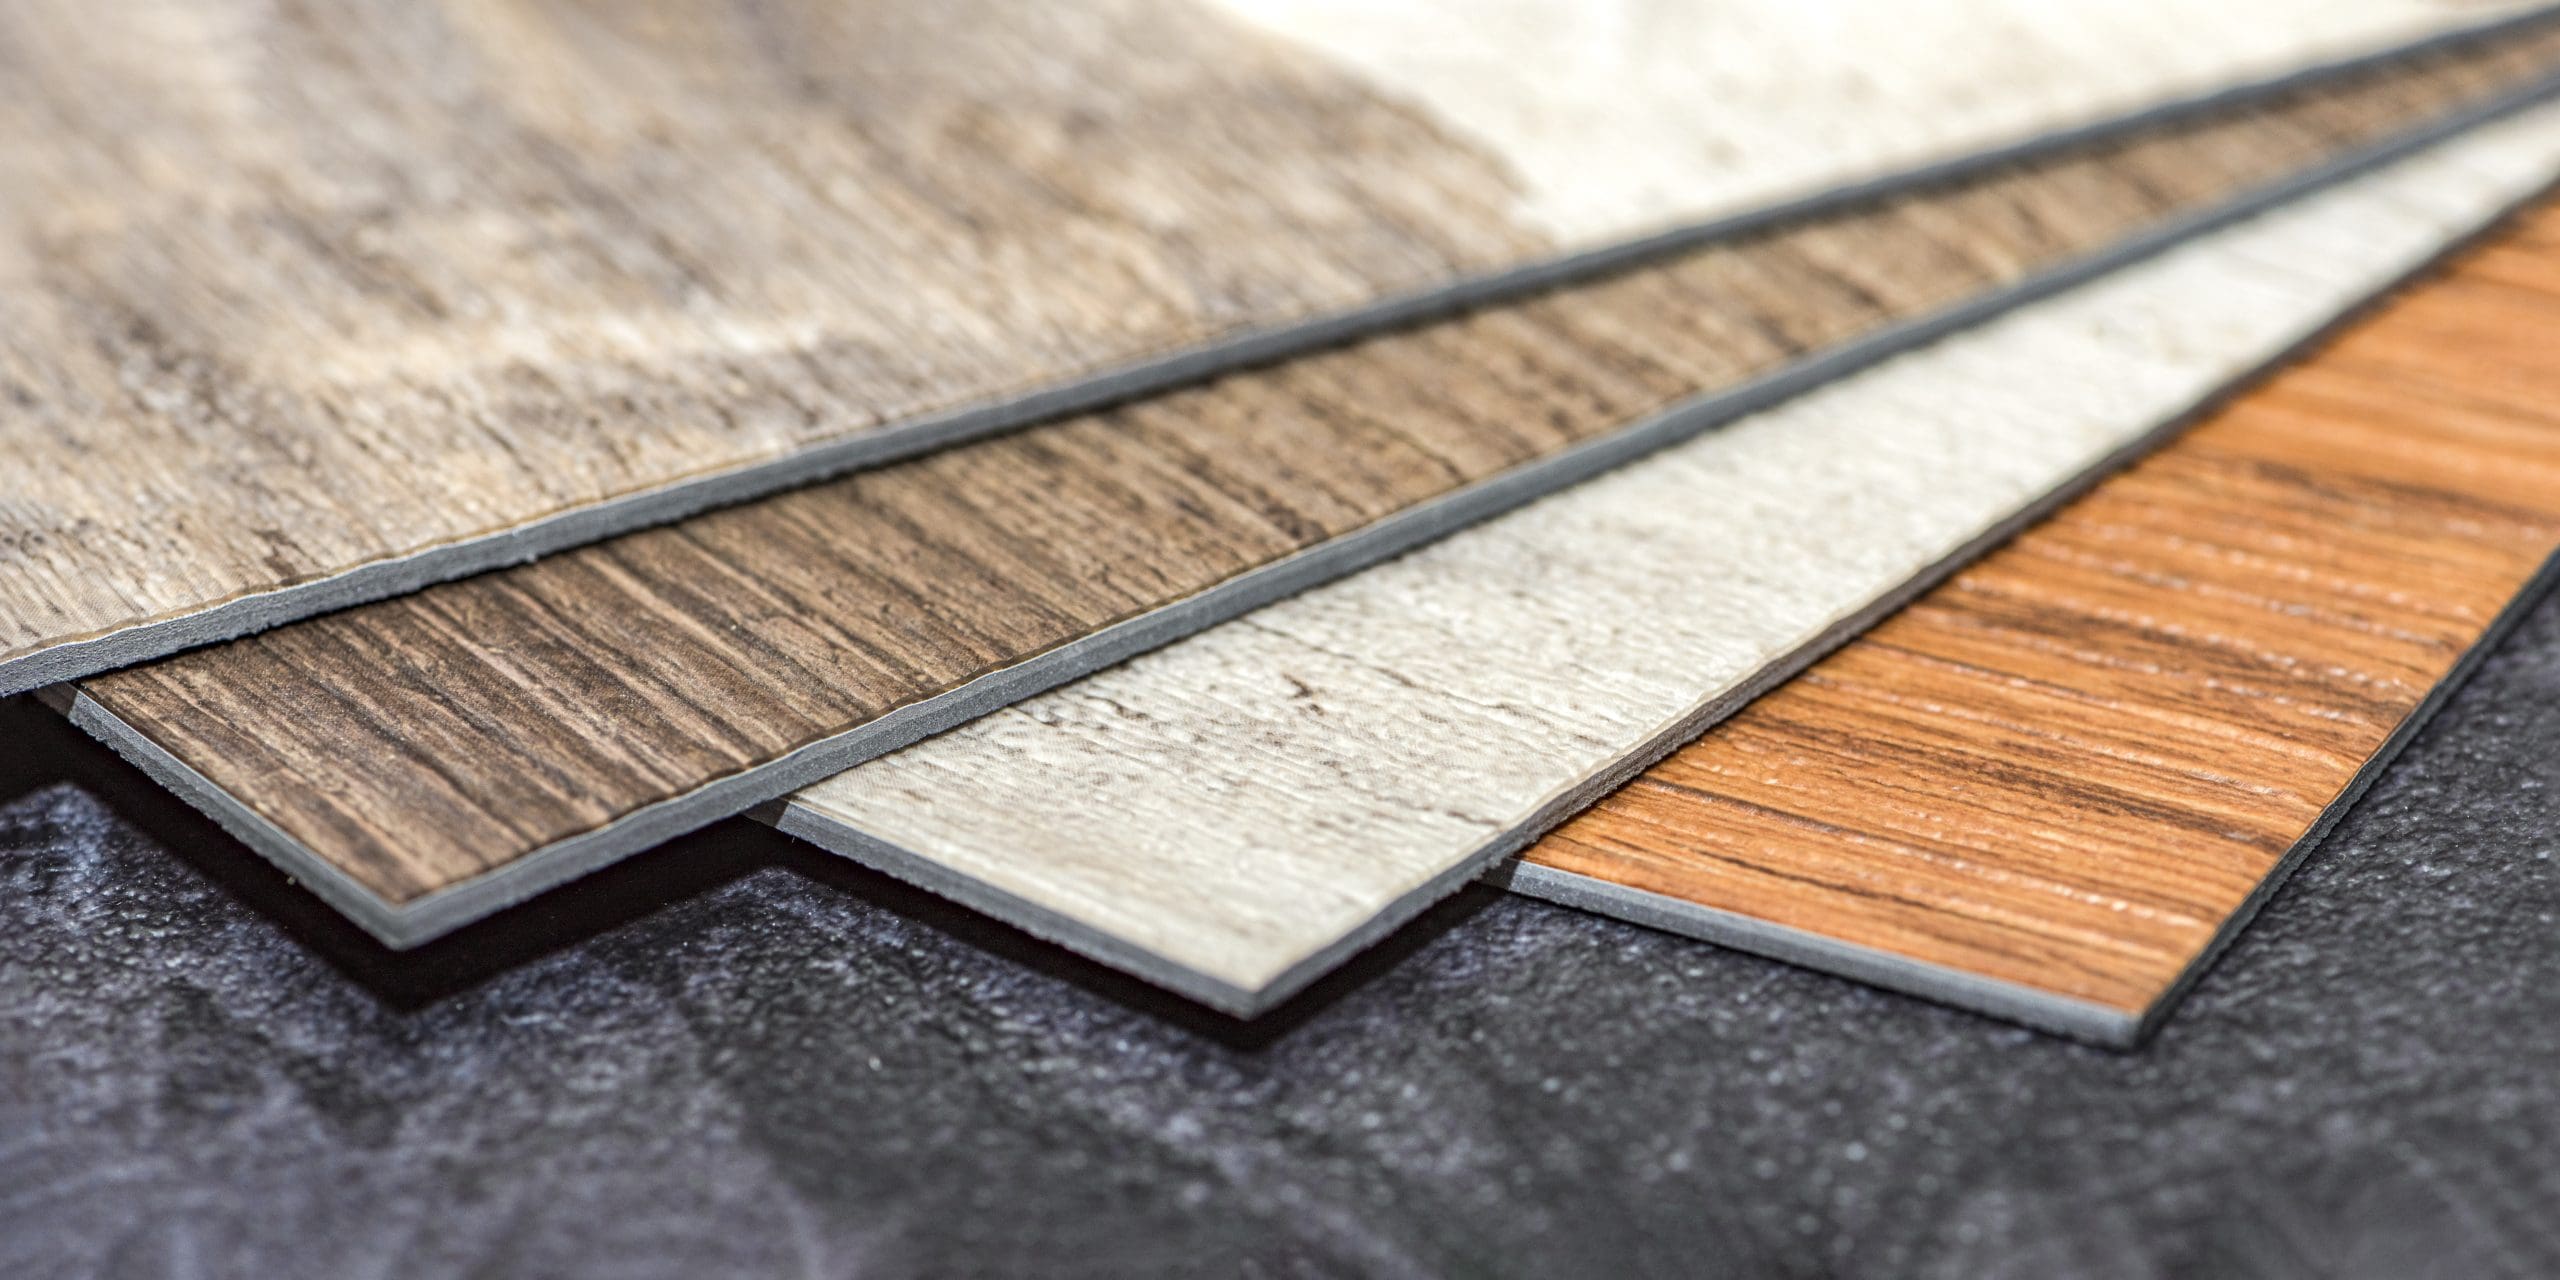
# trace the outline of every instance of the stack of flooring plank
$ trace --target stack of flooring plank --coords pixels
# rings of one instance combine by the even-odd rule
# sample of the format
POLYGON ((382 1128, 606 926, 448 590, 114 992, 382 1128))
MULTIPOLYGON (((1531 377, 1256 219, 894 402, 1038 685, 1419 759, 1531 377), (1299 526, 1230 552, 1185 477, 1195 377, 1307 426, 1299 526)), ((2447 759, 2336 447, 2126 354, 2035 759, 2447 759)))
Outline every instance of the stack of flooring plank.
POLYGON ((39 694, 393 947, 425 942, 704 823, 752 815, 1234 1014, 1260 1014, 1472 877, 2101 1041, 2137 1041, 2544 579, 2560 535, 2560 227, 2532 206, 2560 177, 2560 8, 2406 0, 2057 6, 2009 0, 1512 2, 1462 21, 1435 5, 1291 0, 565 6, 381 2, 307 13, 243 4, 12 7, 0 16, 0 60, 26 83, 0 120, 0 691, 39 694))

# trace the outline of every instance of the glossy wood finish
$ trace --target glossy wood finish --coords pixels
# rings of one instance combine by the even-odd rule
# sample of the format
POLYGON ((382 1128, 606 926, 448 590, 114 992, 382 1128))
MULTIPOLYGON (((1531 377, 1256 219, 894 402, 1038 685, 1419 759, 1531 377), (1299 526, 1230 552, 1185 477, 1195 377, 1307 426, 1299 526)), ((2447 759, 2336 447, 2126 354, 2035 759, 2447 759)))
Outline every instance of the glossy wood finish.
MULTIPOLYGON (((1341 572, 1358 560, 1313 558, 1380 528, 1411 541, 1432 528, 1387 521, 1560 460, 1684 404, 2082 256, 2367 141, 2476 82, 2469 69, 2438 67, 2376 87, 2303 91, 2280 108, 2172 128, 1725 243, 1643 271, 799 492, 85 682, 86 697, 187 772, 171 776, 265 848, 345 879, 351 897, 449 922, 523 892, 533 859, 573 868, 721 816, 1255 602, 1291 582, 1252 574, 1341 572), (479 898, 427 900, 475 884, 479 898)), ((396 937, 422 916, 373 918, 396 937)))
POLYGON ((2155 444, 2219 392, 2265 367, 2483 221, 2482 189, 2526 195, 2560 171, 2560 106, 2552 106, 1861 373, 1369 571, 1294 598, 804 789, 772 820, 792 832, 1231 1012, 1262 1010, 1814 659, 2031 519, 2038 504, 2155 444))
MULTIPOLYGON (((581 543, 781 487, 1342 336, 1298 323, 1409 303, 1558 254, 1521 174, 1573 190, 1572 173, 1516 164, 1503 130, 1453 118, 1342 60, 1184 0, 576 3, 482 0, 283 6, 240 0, 22 0, 0 10, 0 445, 0 693, 65 679, 581 543)), ((1843 150, 1844 127, 1688 170, 1712 183, 1673 204, 1759 191, 1780 159, 1797 195, 2220 81, 2485 16, 2420 0, 2327 0, 2317 24, 2279 8, 2172 0, 2172 9, 2241 13, 2230 64, 2181 56, 2208 43, 2170 13, 2146 25, 2162 39, 2103 49, 2057 46, 2050 22, 1926 51, 1929 66, 1975 68, 1944 82, 1870 75, 1878 92, 1792 105, 1796 117, 1893 117, 1898 152, 1843 150)), ((1821 46, 1846 74, 1914 59, 1905 43, 1850 39, 1821 46)), ((1766 90, 1697 82, 1720 120, 1766 90)), ((1688 117, 1617 137, 1611 157, 1644 136, 1697 142, 1688 117)), ((2024 0, 1920 0, 1985 15, 2050 8, 2024 0)), ((1522 75, 1607 78, 1606 69, 1532 58, 1522 75)))
POLYGON ((1898 987, 2129 1040, 2230 934, 2560 549, 2560 208, 2546 211, 2121 477, 2116 478, 1629 784, 1528 852, 1529 886, 1661 923, 1849 968, 1898 987))

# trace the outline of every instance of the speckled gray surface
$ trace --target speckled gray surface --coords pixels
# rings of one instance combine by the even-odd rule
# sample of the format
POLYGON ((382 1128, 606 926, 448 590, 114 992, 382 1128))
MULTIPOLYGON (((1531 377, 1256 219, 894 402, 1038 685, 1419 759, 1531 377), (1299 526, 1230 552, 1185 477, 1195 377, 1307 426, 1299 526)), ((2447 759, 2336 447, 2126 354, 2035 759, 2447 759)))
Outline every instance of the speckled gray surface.
POLYGON ((2113 1054, 1539 903, 1472 892, 1261 1024, 1227 1024, 754 827, 729 823, 413 954, 383 953, 184 809, 25 702, 0 709, 0 1275, 213 1277, 1610 1274, 1995 1277, 2560 1276, 2560 601, 2532 615, 2142 1052, 2113 1054))

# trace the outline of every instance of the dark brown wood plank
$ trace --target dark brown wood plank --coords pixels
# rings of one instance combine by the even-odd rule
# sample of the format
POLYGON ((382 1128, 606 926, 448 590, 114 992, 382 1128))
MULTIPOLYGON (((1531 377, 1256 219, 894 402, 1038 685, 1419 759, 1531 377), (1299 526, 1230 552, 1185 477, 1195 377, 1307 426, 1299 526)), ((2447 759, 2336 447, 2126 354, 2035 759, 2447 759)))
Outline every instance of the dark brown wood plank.
POLYGON ((1842 964, 1942 998, 1999 1009, 2088 1006, 2129 1037, 2157 1014, 2452 674, 2560 552, 2560 209, 2546 208, 2525 225, 2075 504, 1632 782, 1524 854, 1524 887, 1735 940, 1784 933, 1810 962, 1842 964))
POLYGON ((242 825, 269 847, 286 840, 363 893, 403 909, 560 850, 642 843, 668 805, 694 823, 731 812, 902 741, 896 714, 966 690, 981 698, 1014 698, 1077 673, 1065 647, 1145 618, 1427 503, 1608 437, 1671 406, 2069 261, 2365 143, 2549 62, 2540 44, 2495 58, 2441 56, 2366 83, 2305 90, 2272 107, 2187 123, 1719 244, 1657 267, 772 499, 83 683, 87 698, 219 793, 254 818, 242 825), (1045 659, 1034 680, 1005 683, 1009 667, 1045 659))

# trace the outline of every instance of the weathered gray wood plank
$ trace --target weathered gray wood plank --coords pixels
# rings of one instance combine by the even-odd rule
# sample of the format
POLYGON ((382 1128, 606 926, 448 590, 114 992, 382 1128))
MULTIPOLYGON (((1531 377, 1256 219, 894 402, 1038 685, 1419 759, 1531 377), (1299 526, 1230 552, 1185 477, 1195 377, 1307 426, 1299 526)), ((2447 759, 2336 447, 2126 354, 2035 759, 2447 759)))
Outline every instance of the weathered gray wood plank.
MULTIPOLYGON (((323 6, 26 0, 0 15, 0 448, 0 693, 79 675, 582 542, 761 492, 1340 333, 1314 321, 1407 303, 1614 237, 1814 190, 2515 9, 2379 0, 2244 6, 2173 0, 2143 38, 2084 48, 2029 0, 1920 0, 1910 14, 1965 15, 2015 40, 1832 41, 1820 60, 1873 91, 1799 103, 1733 67, 1731 82, 1693 81, 1698 107, 1625 135, 1616 116, 1564 125, 1614 133, 1577 175, 1549 136, 1465 112, 1421 69, 1410 86, 1349 28, 1317 49, 1285 13, 1245 21, 1185 0, 715 4, 364 3, 323 6), (1666 190, 1613 226, 1541 212, 1649 136, 1702 184, 1666 190), (1753 145, 1713 165, 1693 165, 1700 119, 1751 123, 1753 145), (1972 75, 1910 79, 1893 68, 1915 61, 1972 75), (1769 146, 1775 120, 1826 124, 1769 146)), ((1771 65, 1806 65, 1817 28, 1763 20, 1798 7, 1765 0, 1665 7, 1540 0, 1521 13, 1756 21, 1748 44, 1771 65)), ((1625 68, 1523 57, 1504 79, 1591 101, 1625 68)), ((1645 43, 1731 45, 1683 25, 1645 43)))

